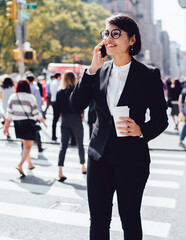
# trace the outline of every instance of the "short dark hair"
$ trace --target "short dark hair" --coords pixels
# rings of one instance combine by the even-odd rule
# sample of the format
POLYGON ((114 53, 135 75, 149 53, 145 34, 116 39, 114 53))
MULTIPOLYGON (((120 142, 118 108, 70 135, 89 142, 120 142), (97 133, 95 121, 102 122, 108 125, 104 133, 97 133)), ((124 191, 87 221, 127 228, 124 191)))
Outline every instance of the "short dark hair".
POLYGON ((19 80, 17 83, 15 90, 15 92, 22 92, 31 93, 30 85, 28 80, 19 80))
POLYGON ((8 77, 6 77, 3 81, 1 85, 2 88, 4 89, 14 86, 14 82, 13 82, 12 78, 8 77))
POLYGON ((111 24, 116 26, 127 33, 128 37, 131 38, 134 34, 136 38, 136 41, 134 45, 133 46, 133 50, 130 49, 129 52, 130 55, 136 55, 140 52, 141 48, 141 36, 139 30, 139 28, 137 24, 134 19, 128 16, 123 14, 124 13, 119 13, 111 16, 105 20, 105 24, 111 24))
POLYGON ((56 73, 54 76, 56 79, 61 76, 61 73, 56 73))
POLYGON ((27 80, 31 83, 33 82, 35 78, 33 77, 35 76, 27 76, 27 80))

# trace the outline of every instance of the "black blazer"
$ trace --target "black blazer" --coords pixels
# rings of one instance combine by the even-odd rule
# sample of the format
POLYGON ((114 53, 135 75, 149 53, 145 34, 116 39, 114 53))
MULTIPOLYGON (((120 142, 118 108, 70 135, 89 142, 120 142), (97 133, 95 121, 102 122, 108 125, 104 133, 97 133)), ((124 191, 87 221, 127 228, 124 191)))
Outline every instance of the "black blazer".
POLYGON ((119 100, 117 106, 128 106, 130 109, 130 116, 140 127, 144 138, 134 137, 117 137, 114 128, 114 123, 107 104, 106 95, 109 78, 113 64, 113 61, 109 61, 104 63, 103 67, 99 69, 95 75, 89 75, 85 73, 78 83, 70 97, 70 105, 74 110, 79 111, 86 108, 90 103, 92 99, 95 99, 96 103, 97 120, 93 131, 88 150, 88 154, 91 159, 98 160, 104 155, 105 149, 109 150, 109 155, 113 153, 113 157, 118 158, 131 158, 125 162, 129 162, 135 164, 141 164, 150 161, 149 152, 147 142, 156 137, 165 130, 168 125, 168 120, 166 111, 167 107, 165 99, 164 100, 163 85, 160 77, 160 73, 158 69, 150 66, 145 65, 132 58, 132 62, 130 67, 125 86, 119 100), (150 120, 145 123, 145 115, 148 107, 150 110, 150 120))

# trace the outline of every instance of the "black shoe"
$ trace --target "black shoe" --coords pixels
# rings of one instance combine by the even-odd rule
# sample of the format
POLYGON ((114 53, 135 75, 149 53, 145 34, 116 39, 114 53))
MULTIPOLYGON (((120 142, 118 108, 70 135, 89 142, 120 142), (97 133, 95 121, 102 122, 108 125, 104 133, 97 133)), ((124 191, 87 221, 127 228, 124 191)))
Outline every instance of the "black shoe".
POLYGON ((21 175, 21 177, 25 177, 25 175, 23 171, 21 171, 17 166, 16 170, 17 169, 21 175))
POLYGON ((10 136, 8 134, 7 139, 9 141, 11 141, 12 140, 10 136))
POLYGON ((58 179, 59 182, 63 182, 68 178, 66 177, 62 177, 58 179))
POLYGON ((46 148, 41 148, 37 151, 39 152, 43 152, 46 148))

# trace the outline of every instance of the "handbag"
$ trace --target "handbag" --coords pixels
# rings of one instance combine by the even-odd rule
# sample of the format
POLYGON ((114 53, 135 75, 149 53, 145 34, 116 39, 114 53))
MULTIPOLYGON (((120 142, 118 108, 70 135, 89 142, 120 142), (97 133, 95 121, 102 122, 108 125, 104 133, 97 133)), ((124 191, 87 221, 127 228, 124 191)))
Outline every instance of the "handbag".
POLYGON ((20 120, 16 122, 21 122, 17 124, 21 124, 21 127, 23 131, 25 131, 29 128, 30 128, 36 133, 41 130, 41 126, 34 120, 30 119, 28 115, 24 109, 22 104, 18 96, 18 94, 16 94, 17 96, 17 98, 19 102, 22 107, 23 110, 28 119, 24 120, 20 120))

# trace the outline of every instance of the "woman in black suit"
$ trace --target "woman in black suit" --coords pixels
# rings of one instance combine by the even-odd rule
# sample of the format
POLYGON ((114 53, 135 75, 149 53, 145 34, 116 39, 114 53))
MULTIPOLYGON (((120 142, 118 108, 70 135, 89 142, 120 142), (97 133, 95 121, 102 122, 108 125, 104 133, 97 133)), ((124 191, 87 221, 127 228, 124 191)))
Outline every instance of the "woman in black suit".
POLYGON ((106 19, 106 28, 101 33, 103 41, 94 48, 93 58, 90 68, 86 70, 83 76, 78 83, 70 97, 71 106, 74 110, 79 111, 87 107, 90 103, 95 98, 97 118, 89 146, 88 151, 89 159, 87 173, 88 195, 91 222, 90 231, 90 240, 109 240, 109 230, 112 212, 112 205, 113 195, 116 190, 119 212, 125 240, 142 240, 142 232, 140 212, 142 196, 149 174, 149 167, 150 159, 148 145, 148 141, 158 136, 168 125, 166 110, 166 102, 164 98, 162 82, 160 78, 160 73, 158 69, 144 65, 131 56, 139 54, 141 47, 141 40, 139 30, 135 21, 131 18, 122 14, 117 14, 106 19), (117 137, 116 131, 113 119, 113 106, 128 106, 130 110, 129 117, 121 117, 117 124, 117 127, 123 137, 117 137), (106 48, 106 57, 101 57, 100 50, 104 44, 106 48), (145 115, 148 107, 150 111, 150 120, 145 123, 145 115), (105 62, 108 55, 112 57, 112 61, 105 62))

